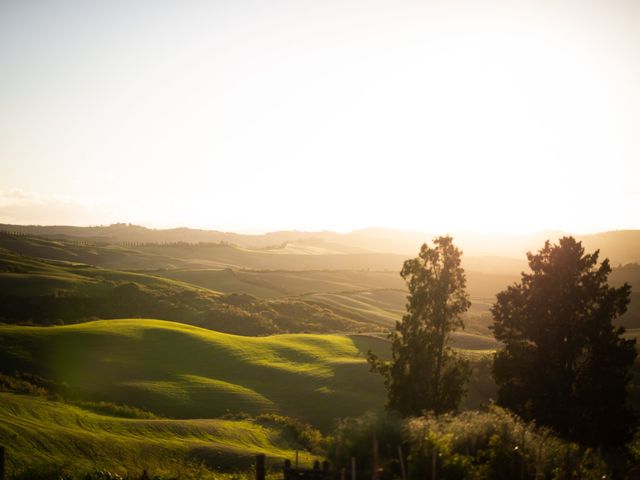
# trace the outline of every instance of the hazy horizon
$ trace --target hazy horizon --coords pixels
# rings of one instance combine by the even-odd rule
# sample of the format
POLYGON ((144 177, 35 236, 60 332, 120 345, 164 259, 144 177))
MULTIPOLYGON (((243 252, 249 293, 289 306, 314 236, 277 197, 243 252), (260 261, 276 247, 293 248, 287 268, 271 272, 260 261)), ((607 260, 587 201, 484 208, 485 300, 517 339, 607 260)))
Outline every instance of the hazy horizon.
POLYGON ((263 230, 251 229, 244 229, 231 230, 213 226, 193 226, 181 224, 169 225, 158 225, 129 222, 97 223, 76 224, 68 223, 64 224, 48 223, 9 223, 0 221, 0 224, 27 227, 57 227, 92 228, 107 228, 121 225, 145 228, 151 230, 161 230, 188 229, 244 235, 253 235, 257 236, 283 232, 298 232, 304 234, 325 233, 348 234, 370 231, 385 231, 406 234, 453 235, 464 235, 522 237, 555 234, 578 235, 594 235, 612 232, 629 231, 638 231, 640 228, 582 231, 570 231, 558 229, 546 229, 523 232, 491 231, 481 231, 466 229, 432 231, 426 230, 394 228, 380 225, 371 225, 353 229, 339 230, 324 228, 314 230, 297 228, 263 230))
POLYGON ((347 232, 375 225, 398 230, 428 232, 529 233, 547 231, 583 233, 640 228, 640 55, 640 3, 631 0, 504 3, 500 0, 327 2, 277 0, 266 5, 255 1, 170 3, 141 0, 136 2, 2 2, 0 10, 0 222, 16 224, 105 224, 127 222, 161 228, 182 226, 249 233, 288 230, 347 232))

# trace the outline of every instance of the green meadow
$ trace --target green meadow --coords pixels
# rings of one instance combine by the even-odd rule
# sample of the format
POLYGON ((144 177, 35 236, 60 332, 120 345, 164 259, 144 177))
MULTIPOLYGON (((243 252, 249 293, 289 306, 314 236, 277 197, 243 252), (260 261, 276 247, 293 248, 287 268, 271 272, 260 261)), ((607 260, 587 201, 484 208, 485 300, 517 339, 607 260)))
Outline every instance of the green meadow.
MULTIPOLYGON (((295 450, 302 448, 284 427, 276 423, 257 419, 226 420, 222 419, 180 420, 161 418, 144 419, 124 418, 96 413, 84 408, 44 398, 0 392, 0 442, 6 449, 8 476, 21 474, 23 478, 50 472, 53 479, 64 473, 76 475, 98 469, 105 469, 114 473, 140 475, 145 469, 156 474, 174 475, 190 474, 203 479, 211 470, 224 471, 250 470, 256 453, 265 453, 274 467, 285 458, 295 458, 295 450)), ((307 465, 311 459, 310 454, 301 451, 299 459, 307 465)))
POLYGON ((273 412, 295 417, 326 429, 332 427, 333 420, 382 406, 384 395, 381 379, 367 371, 366 353, 369 348, 384 355, 388 345, 384 339, 366 336, 292 334, 263 337, 247 337, 230 335, 176 323, 156 320, 125 319, 102 321, 55 327, 0 326, 0 362, 5 370, 27 372, 49 380, 65 389, 72 397, 121 403, 145 409, 160 415, 178 418, 218 417, 229 412, 245 412, 251 414, 273 412))

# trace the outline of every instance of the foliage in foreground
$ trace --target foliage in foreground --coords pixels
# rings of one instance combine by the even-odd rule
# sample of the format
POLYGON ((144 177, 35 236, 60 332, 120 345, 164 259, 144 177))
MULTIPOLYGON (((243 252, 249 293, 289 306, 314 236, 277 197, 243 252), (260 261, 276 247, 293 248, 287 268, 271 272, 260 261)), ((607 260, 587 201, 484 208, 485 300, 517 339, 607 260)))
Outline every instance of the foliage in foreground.
POLYGON ((401 478, 399 455, 401 451, 408 480, 429 480, 434 478, 451 480, 460 479, 487 480, 536 479, 540 478, 551 479, 577 478, 585 479, 620 478, 638 478, 640 461, 640 435, 624 450, 603 452, 560 439, 549 430, 526 423, 506 410, 494 406, 485 412, 467 412, 457 415, 403 419, 389 415, 369 414, 359 418, 347 420, 340 424, 327 450, 327 457, 341 467, 349 469, 351 456, 357 458, 358 478, 372 478, 374 466, 374 447, 378 451, 377 465, 379 478, 401 478))
POLYGON ((138 472, 122 475, 113 471, 101 469, 82 471, 66 465, 52 465, 48 466, 39 466, 27 469, 9 477, 10 480, 179 480, 236 480, 252 478, 252 473, 248 471, 232 475, 213 472, 202 465, 181 466, 169 472, 163 471, 148 473, 146 469, 138 472))
MULTIPOLYGON (((187 420, 123 418, 36 396, 0 393, 0 445, 6 446, 6 470, 8 478, 25 479, 71 478, 80 479, 97 468, 132 479, 137 478, 146 470, 151 478, 211 478, 248 471, 253 467, 256 453, 266 453, 272 468, 278 468, 286 458, 293 458, 295 451, 304 448, 296 439, 309 439, 314 432, 311 428, 282 417, 274 419, 217 419, 187 420)), ((300 455, 300 461, 308 465, 313 459, 307 452, 300 455)))

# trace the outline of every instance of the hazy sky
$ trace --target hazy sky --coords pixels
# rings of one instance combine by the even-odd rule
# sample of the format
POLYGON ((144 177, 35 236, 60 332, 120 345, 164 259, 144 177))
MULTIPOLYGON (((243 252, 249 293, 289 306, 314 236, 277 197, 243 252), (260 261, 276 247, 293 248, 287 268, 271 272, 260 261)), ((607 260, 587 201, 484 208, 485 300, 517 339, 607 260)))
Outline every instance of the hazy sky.
POLYGON ((528 232, 547 228, 578 232, 640 227, 640 1, 401 1, 304 1, 53 1, 1 0, 0 5, 0 223, 95 224, 123 221, 158 226, 181 225, 253 232, 278 229, 352 229, 368 226, 434 231, 528 232))

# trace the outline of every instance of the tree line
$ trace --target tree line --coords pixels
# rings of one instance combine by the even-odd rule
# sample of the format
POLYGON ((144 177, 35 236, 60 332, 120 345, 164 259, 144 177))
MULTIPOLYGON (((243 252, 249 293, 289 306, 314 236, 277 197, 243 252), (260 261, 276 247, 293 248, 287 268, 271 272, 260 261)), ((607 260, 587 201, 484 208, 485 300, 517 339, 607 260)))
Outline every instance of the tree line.
MULTIPOLYGON (((637 355, 634 339, 624 338, 625 328, 614 326, 613 321, 625 313, 630 300, 631 288, 628 284, 615 288, 608 285, 608 277, 612 270, 608 258, 598 263, 599 251, 586 253, 581 243, 570 237, 562 237, 556 245, 547 241, 539 252, 527 254, 530 272, 523 273, 520 280, 499 293, 491 309, 493 323, 490 328, 503 347, 494 354, 492 373, 497 385, 497 404, 511 410, 525 420, 549 427, 568 440, 595 447, 617 447, 626 444, 636 431, 638 419, 629 402, 628 391, 632 368, 637 355)), ((457 410, 471 372, 468 360, 449 346, 450 333, 465 327, 461 316, 471 307, 460 252, 449 235, 434 239, 433 246, 423 244, 417 257, 405 261, 401 273, 408 286, 406 313, 390 334, 392 346, 391 360, 385 362, 369 351, 370 368, 383 376, 388 396, 387 408, 404 416, 418 416, 428 412, 440 414, 457 410)))

